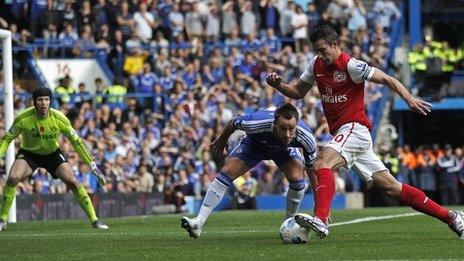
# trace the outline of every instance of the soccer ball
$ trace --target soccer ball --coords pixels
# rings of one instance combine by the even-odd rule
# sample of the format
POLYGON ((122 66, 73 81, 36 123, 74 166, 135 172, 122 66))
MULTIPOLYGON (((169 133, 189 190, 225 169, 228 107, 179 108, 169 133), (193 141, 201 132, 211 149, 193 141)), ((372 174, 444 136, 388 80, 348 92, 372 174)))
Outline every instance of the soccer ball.
POLYGON ((281 240, 286 244, 303 244, 308 242, 310 235, 309 231, 303 228, 298 225, 293 217, 292 217, 285 220, 280 227, 279 232, 281 240))

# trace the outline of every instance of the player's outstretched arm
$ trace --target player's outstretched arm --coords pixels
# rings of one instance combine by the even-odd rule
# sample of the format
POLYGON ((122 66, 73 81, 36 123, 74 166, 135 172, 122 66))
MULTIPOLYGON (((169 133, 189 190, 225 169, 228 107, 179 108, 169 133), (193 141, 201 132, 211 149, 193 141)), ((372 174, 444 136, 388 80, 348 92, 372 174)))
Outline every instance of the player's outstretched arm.
POLYGON ((76 134, 74 130, 71 131, 75 134, 70 136, 66 135, 70 141, 73 147, 83 161, 88 164, 91 168, 91 171, 93 175, 97 178, 98 182, 102 187, 106 184, 106 180, 104 175, 101 170, 99 170, 95 162, 94 162, 90 153, 83 142, 81 138, 76 134))
POLYGON ((380 70, 376 69, 370 80, 370 81, 381 84, 386 85, 392 90, 401 96, 401 97, 407 104, 410 110, 419 114, 426 115, 431 112, 432 104, 429 103, 413 96, 399 81, 380 70))
POLYGON ((65 135, 71 143, 73 147, 83 161, 91 167, 91 171, 93 175, 97 178, 99 185, 103 186, 107 183, 104 174, 99 170, 86 146, 82 140, 73 128, 71 124, 67 118, 64 114, 58 113, 57 115, 61 120, 61 132, 65 134, 65 135))
POLYGON ((10 143, 22 132, 21 121, 19 117, 14 121, 14 122, 12 126, 11 127, 0 140, 0 158, 4 157, 6 153, 10 143))
POLYGON ((226 147, 228 139, 232 135, 235 130, 234 126, 233 125, 233 120, 230 120, 226 125, 223 131, 219 137, 215 139, 211 145, 210 146, 211 151, 213 155, 219 158, 223 156, 224 148, 226 147))
POLYGON ((284 95, 291 98, 296 99, 303 99, 308 92, 311 88, 312 86, 309 84, 305 82, 300 79, 294 84, 289 84, 283 83, 283 80, 282 76, 274 72, 269 74, 266 78, 266 80, 267 84, 276 89, 284 95))

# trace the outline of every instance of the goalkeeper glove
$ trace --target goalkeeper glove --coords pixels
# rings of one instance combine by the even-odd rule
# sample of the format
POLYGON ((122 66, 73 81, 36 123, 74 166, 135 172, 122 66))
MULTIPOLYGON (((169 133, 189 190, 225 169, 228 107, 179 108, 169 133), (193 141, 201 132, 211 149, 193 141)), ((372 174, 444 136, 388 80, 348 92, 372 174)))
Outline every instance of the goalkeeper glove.
POLYGON ((91 168, 91 171, 93 175, 97 178, 99 185, 103 187, 106 183, 106 180, 104 175, 101 170, 98 169, 94 161, 90 164, 91 168))

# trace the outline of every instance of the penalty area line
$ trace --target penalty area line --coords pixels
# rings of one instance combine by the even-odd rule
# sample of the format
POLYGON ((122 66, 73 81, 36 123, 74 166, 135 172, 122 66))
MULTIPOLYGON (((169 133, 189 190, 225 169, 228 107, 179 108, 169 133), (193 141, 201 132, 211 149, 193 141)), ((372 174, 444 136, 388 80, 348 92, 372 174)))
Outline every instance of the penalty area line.
POLYGON ((330 227, 337 226, 353 224, 368 222, 380 220, 394 219, 404 217, 423 215, 422 213, 414 212, 412 213, 408 213, 392 215, 380 216, 373 216, 355 219, 353 220, 343 222, 339 222, 335 223, 329 225, 330 227))

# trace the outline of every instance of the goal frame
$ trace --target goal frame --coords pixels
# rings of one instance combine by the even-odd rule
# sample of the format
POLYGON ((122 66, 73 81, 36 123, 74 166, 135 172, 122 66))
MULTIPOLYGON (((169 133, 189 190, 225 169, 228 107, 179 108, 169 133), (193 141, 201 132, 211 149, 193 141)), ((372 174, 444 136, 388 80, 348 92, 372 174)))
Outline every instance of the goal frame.
MULTIPOLYGON (((2 60, 3 66, 4 104, 5 134, 13 123, 14 119, 14 115, 13 98, 14 94, 13 89, 12 49, 12 36, 10 31, 6 30, 0 29, 0 38, 2 45, 2 60)), ((14 159, 14 141, 9 146, 6 154, 5 161, 5 169, 8 178, 14 159)), ((8 223, 16 223, 17 219, 16 210, 16 198, 15 196, 9 215, 8 223)))

